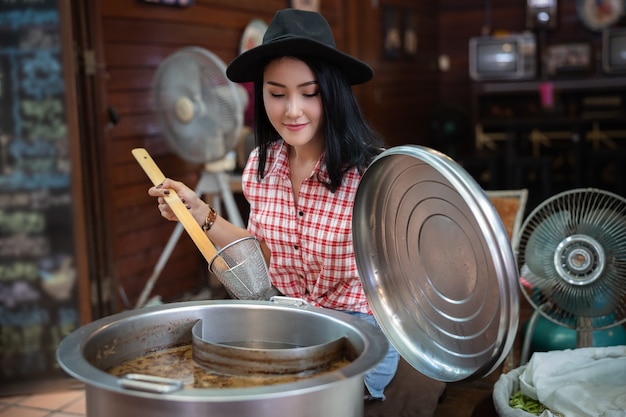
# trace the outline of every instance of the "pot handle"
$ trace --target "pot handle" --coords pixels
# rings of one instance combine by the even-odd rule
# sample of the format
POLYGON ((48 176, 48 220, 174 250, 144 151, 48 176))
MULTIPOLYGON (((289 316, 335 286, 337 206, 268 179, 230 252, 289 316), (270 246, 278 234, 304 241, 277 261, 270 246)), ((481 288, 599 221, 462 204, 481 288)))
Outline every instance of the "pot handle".
POLYGON ((183 384, 181 380, 133 373, 124 375, 119 381, 120 386, 126 389, 163 394, 174 392, 183 388, 183 384))
POLYGON ((281 304, 290 305, 298 307, 307 307, 311 305, 305 300, 300 298, 295 297, 281 296, 272 296, 269 301, 276 304, 281 304))

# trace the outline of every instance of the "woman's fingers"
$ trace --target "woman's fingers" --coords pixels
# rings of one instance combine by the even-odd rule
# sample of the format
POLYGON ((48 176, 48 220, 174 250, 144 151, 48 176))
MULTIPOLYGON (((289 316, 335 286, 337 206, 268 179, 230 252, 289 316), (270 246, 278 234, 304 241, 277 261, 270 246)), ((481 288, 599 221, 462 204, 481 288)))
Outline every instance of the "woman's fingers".
POLYGON ((181 182, 166 178, 161 184, 151 187, 148 191, 149 196, 157 197, 158 208, 163 218, 173 221, 179 220, 178 219, 165 200, 164 196, 168 196, 171 191, 175 192, 188 209, 198 211, 205 207, 204 203, 196 193, 195 191, 191 189, 181 182))

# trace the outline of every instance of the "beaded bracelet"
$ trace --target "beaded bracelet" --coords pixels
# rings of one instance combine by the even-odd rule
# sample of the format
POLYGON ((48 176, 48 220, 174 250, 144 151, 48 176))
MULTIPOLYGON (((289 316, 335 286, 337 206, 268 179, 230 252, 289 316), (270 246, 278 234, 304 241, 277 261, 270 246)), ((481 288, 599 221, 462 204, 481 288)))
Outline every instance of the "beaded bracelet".
POLYGON ((214 223, 217 217, 217 213, 214 208, 210 205, 207 205, 209 210, 202 226, 202 228, 205 232, 210 230, 214 223))

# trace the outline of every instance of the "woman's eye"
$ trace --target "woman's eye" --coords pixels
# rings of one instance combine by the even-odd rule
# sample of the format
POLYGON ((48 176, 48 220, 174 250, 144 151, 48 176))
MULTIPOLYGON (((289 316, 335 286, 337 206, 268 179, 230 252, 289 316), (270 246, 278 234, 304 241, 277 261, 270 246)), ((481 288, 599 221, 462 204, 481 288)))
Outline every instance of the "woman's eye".
MULTIPOLYGON (((269 92, 270 96, 274 98, 282 98, 287 96, 287 94, 286 93, 276 92, 269 92)), ((319 95, 319 91, 314 91, 316 92, 306 93, 301 93, 303 97, 310 98, 311 98, 315 97, 319 95)))

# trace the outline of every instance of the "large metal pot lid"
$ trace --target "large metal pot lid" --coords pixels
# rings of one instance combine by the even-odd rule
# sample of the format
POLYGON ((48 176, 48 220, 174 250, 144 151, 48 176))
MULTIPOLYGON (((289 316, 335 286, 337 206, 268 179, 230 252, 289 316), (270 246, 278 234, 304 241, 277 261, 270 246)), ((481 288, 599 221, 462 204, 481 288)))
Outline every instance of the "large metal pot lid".
POLYGON ((445 382, 454 382, 477 379, 487 375, 499 366, 512 346, 518 326, 519 302, 518 277, 514 255, 507 233, 497 212, 482 189, 462 167, 442 153, 422 146, 406 145, 388 149, 378 156, 367 169, 358 188, 353 211, 353 237, 358 269, 370 306, 383 331, 405 360, 426 376, 445 382))

